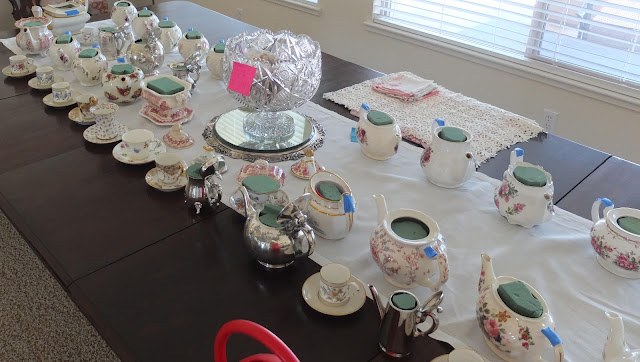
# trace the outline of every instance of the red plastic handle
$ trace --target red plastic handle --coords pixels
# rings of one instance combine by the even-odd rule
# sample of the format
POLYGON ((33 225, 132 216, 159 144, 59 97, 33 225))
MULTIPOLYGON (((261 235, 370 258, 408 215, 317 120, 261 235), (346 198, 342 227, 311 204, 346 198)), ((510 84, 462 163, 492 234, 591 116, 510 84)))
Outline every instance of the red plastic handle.
POLYGON ((232 334, 240 333, 251 337, 262 343, 266 347, 274 354, 260 354, 243 359, 241 362, 301 362, 283 341, 270 331, 259 324, 246 320, 234 320, 224 324, 216 336, 214 346, 214 361, 219 362, 227 362, 226 353, 226 347, 227 341, 232 334))

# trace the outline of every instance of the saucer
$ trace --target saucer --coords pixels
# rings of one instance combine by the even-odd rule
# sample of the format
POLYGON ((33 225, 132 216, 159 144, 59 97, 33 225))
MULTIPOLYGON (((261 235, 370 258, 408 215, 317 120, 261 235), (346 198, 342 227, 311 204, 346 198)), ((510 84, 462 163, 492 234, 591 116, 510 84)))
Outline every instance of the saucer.
POLYGON ((156 167, 147 172, 145 179, 148 185, 158 190, 165 192, 169 192, 179 190, 185 187, 187 183, 187 177, 185 172, 182 173, 176 183, 170 184, 166 184, 160 180, 157 176, 159 171, 156 167))
POLYGON ((11 66, 9 65, 5 67, 2 69, 2 73, 7 76, 12 77, 18 78, 26 76, 32 74, 36 71, 36 66, 32 64, 28 65, 27 66, 27 71, 23 73, 13 73, 11 70, 11 66))
POLYGON ((312 308, 321 313, 336 316, 344 316, 358 311, 363 305, 366 299, 366 295, 365 288, 361 281, 352 276, 349 282, 354 282, 358 285, 360 289, 358 293, 350 298, 346 304, 339 306, 329 306, 323 303, 318 295, 318 293, 320 282, 320 273, 318 272, 307 278, 302 287, 302 295, 306 303, 312 308))
POLYGON ((162 152, 166 152, 166 147, 161 141, 158 147, 154 150, 149 152, 148 156, 145 159, 137 160, 130 159, 125 150, 121 141, 113 148, 112 155, 119 161, 127 164, 136 165, 144 164, 155 161, 155 156, 162 152))
POLYGON ((111 139, 101 139, 96 136, 96 132, 97 126, 95 125, 87 128, 83 133, 83 137, 89 142, 97 144, 107 144, 121 141, 122 134, 123 134, 129 130, 127 126, 116 122, 116 126, 118 130, 118 135, 111 139))
POLYGON ((165 117, 153 111, 157 108, 147 103, 142 108, 139 113, 143 117, 149 120, 153 123, 160 126, 170 126, 175 124, 184 123, 188 122, 193 116, 193 110, 187 107, 184 107, 173 110, 172 117, 165 117))
POLYGON ((82 94, 78 91, 72 90, 71 98, 66 102, 54 102, 53 99, 53 93, 48 94, 48 95, 43 98, 43 102, 48 106, 55 107, 67 107, 77 103, 76 98, 82 94))
POLYGON ((38 90, 46 90, 51 89, 52 84, 55 83, 64 81, 64 77, 56 75, 55 77, 54 75, 54 80, 51 84, 47 85, 42 85, 38 83, 38 81, 37 77, 33 77, 28 81, 28 85, 32 88, 38 90))
POLYGON ((74 107, 69 113, 68 116, 71 120, 80 125, 91 125, 95 124, 95 120, 91 119, 89 120, 85 120, 83 115, 78 107, 74 107))

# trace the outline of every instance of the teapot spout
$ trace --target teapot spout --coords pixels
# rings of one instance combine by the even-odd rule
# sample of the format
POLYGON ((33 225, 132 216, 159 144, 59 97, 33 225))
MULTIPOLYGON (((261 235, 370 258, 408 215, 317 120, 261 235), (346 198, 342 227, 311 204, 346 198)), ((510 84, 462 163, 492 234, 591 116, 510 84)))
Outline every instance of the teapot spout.
POLYGON ((492 266, 491 257, 485 253, 481 253, 481 273, 478 288, 479 293, 485 289, 493 284, 496 278, 492 266))
POLYGON ((248 219, 254 218, 258 218, 257 212, 253 206, 250 198, 248 194, 248 192, 244 186, 243 186, 239 189, 242 193, 245 207, 245 211, 248 219))
POLYGON ((372 196, 375 200, 377 208, 377 214, 378 224, 381 224, 384 220, 385 219, 388 212, 385 199, 383 195, 381 194, 376 194, 372 196))
POLYGON ((383 306, 376 288, 373 285, 369 284, 368 286, 369 288, 374 302, 377 306, 377 307, 381 321, 382 320, 384 316, 384 306, 383 306))
POLYGON ((607 316, 609 323, 609 330, 603 353, 604 360, 607 361, 617 356, 622 356, 630 351, 629 347, 624 344, 624 328, 622 319, 619 314, 608 310, 605 314, 607 316))

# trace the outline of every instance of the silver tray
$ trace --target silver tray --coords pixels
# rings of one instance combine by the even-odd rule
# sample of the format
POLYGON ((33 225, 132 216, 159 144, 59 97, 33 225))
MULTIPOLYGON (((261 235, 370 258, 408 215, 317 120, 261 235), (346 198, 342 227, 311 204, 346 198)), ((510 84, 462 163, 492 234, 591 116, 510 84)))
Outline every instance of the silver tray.
POLYGON ((205 141, 219 153, 232 158, 241 159, 252 162, 258 159, 264 159, 271 162, 276 162, 299 159, 304 157, 304 151, 307 147, 314 151, 323 145, 326 133, 323 127, 316 121, 310 117, 293 111, 285 111, 295 119, 296 130, 293 136, 287 141, 278 143, 261 143, 252 141, 244 135, 242 120, 249 111, 239 108, 216 117, 206 126, 203 135, 205 141))

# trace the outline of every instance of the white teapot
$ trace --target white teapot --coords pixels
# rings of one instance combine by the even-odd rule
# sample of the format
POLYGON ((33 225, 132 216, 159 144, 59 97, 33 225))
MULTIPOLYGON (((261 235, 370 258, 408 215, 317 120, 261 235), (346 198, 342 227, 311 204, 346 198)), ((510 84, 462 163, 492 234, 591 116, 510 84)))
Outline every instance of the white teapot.
POLYGON ((401 130, 394 118, 383 112, 372 110, 367 104, 363 103, 360 108, 359 117, 356 130, 356 137, 361 147, 362 153, 368 157, 377 160, 387 160, 397 153, 402 136, 401 130))
POLYGON ((183 34, 178 44, 178 49, 184 60, 188 59, 193 53, 199 50, 200 54, 196 60, 200 65, 205 60, 210 48, 208 40, 201 33, 196 31, 192 28, 189 28, 188 31, 183 34))
POLYGON ((111 20, 115 23, 118 28, 128 23, 130 24, 138 12, 135 6, 131 2, 124 0, 114 2, 114 4, 111 13, 111 20))
POLYGON ((438 118, 432 123, 432 134, 430 143, 426 145, 420 160, 421 167, 429 182, 441 187, 450 188, 456 188, 461 186, 469 179, 473 176, 477 165, 471 147, 472 135, 466 130, 457 128, 452 129, 459 138, 448 138, 444 137, 442 132, 446 132, 444 121, 438 118))
POLYGON ((315 234, 327 239, 333 240, 342 239, 349 233, 353 226, 356 203, 355 199, 352 195, 352 191, 348 184, 338 175, 328 171, 320 171, 312 175, 304 189, 304 193, 309 193, 313 196, 304 212, 308 219, 309 224, 313 227, 315 234), (323 184, 333 185, 338 191, 337 197, 327 198, 322 194, 321 189, 323 184))
POLYGON ((72 70, 72 61, 76 59, 77 55, 80 51, 81 47, 77 39, 71 35, 71 31, 57 37, 50 49, 49 56, 54 67, 59 70, 72 70), (70 41, 66 41, 70 38, 70 41))
POLYGON ((523 282, 532 294, 540 303, 542 307, 542 314, 538 317, 526 317, 517 313, 507 306, 498 293, 498 287, 503 284, 519 281, 515 278, 506 276, 495 277, 493 270, 490 255, 482 253, 482 265, 478 288, 479 296, 476 307, 476 314, 479 325, 484 335, 485 341, 495 354, 506 361, 543 361, 542 357, 547 351, 549 347, 547 340, 553 346, 555 362, 563 361, 564 357, 562 342, 555 332, 555 325, 547 304, 541 295, 532 287, 528 284, 523 282))
POLYGON ((553 204, 553 196, 554 188, 551 175, 540 166, 534 165, 523 161, 524 152, 521 148, 517 148, 511 152, 510 159, 510 165, 503 175, 503 182, 495 189, 494 198, 494 203, 498 207, 500 214, 506 218, 509 223, 520 225, 527 228, 549 221, 554 213, 553 204), (514 176, 514 172, 519 165, 527 168, 531 168, 543 173, 546 179, 544 186, 533 186, 524 184, 514 176))
POLYGON ((223 79, 223 65, 225 46, 225 40, 220 40, 215 46, 211 48, 206 58, 206 63, 207 67, 212 75, 216 79, 223 79))
POLYGON ((118 64, 114 65, 111 69, 103 74, 102 79, 102 83, 104 95, 109 101, 127 103, 136 101, 142 95, 142 88, 145 83, 143 79, 145 75, 140 68, 134 67, 129 64, 125 64, 125 58, 118 58, 118 64))
POLYGON ((160 35, 159 39, 164 49, 165 54, 173 52, 177 50, 178 44, 182 36, 182 32, 180 28, 176 24, 176 23, 168 19, 168 17, 164 17, 158 24, 160 31, 160 35))
POLYGON ((592 219, 594 223, 590 232, 591 240, 591 244, 596 253, 596 257, 601 266, 612 273, 622 277, 634 279, 640 278, 640 235, 627 230, 620 225, 620 220, 624 218, 635 219, 640 219, 640 210, 629 208, 618 208, 614 209, 614 205, 609 199, 603 198, 598 198, 594 203, 592 207, 592 219), (602 203, 606 206, 603 212, 604 217, 600 219, 599 208, 602 203))
POLYGON ((105 73, 108 69, 108 63, 105 57, 100 53, 98 44, 94 44, 92 48, 81 51, 76 59, 72 61, 72 66, 74 75, 83 86, 93 86, 101 83, 103 73, 105 73), (95 53, 90 51, 95 50, 95 53))
POLYGON ((151 11, 146 8, 148 7, 142 7, 144 8, 135 15, 131 23, 135 39, 140 39, 144 37, 146 33, 148 28, 154 29, 158 27, 159 21, 158 17, 151 11))
POLYGON ((387 210, 385 199, 383 195, 378 194, 373 196, 376 202, 378 215, 378 225, 372 233, 370 240, 370 249, 374 260, 382 271, 386 280, 395 286, 402 288, 414 288, 418 286, 424 286, 434 291, 438 290, 448 280, 449 270, 445 241, 436 222, 428 216, 419 211, 409 209, 387 210), (430 280, 437 274, 437 281, 430 280))
POLYGON ((609 330, 603 353, 603 358, 605 362, 640 362, 640 349, 632 350, 627 346, 624 340, 624 327, 622 318, 616 313, 608 310, 605 314, 609 321, 609 330))
POLYGON ((44 57, 54 40, 54 34, 47 28, 51 23, 50 19, 41 15, 40 17, 30 17, 21 19, 15 22, 14 25, 21 30, 19 32, 16 36, 16 42, 19 48, 26 54, 40 54, 44 57))

